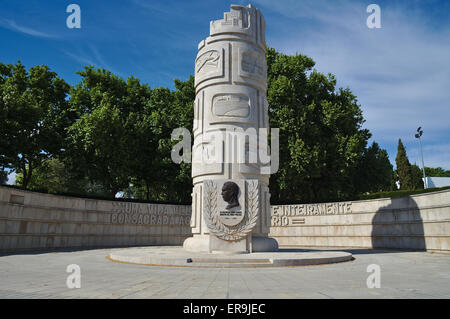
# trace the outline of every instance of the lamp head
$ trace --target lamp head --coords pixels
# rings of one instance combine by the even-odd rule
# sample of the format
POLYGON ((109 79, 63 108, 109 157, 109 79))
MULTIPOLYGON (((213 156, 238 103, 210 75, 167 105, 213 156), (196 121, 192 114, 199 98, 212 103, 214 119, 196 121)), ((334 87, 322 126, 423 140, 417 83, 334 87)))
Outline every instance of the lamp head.
POLYGON ((422 136, 423 132, 424 131, 420 128, 422 127, 418 127, 417 131, 417 135, 416 133, 415 136, 416 138, 420 138, 422 136))

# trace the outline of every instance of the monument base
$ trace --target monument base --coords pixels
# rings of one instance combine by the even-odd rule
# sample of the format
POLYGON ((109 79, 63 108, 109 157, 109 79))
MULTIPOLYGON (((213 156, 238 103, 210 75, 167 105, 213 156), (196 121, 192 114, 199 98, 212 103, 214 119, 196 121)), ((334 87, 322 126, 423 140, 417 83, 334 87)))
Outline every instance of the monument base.
POLYGON ((227 241, 219 238, 211 234, 209 237, 210 242, 209 245, 209 253, 215 253, 236 254, 249 253, 250 249, 248 239, 251 236, 248 236, 239 240, 233 241, 227 241))
MULTIPOLYGON (((251 245, 241 243, 238 248, 237 246, 238 244, 231 242, 231 244, 217 246, 216 240, 221 240, 214 236, 206 235, 193 235, 195 236, 186 239, 183 244, 183 248, 187 251, 194 252, 205 252, 209 253, 214 252, 242 253, 259 252, 276 252, 278 249, 278 243, 275 239, 267 237, 260 237, 256 236, 251 238, 251 245), (214 237, 215 239, 209 238, 214 237)), ((247 239, 243 239, 244 242, 247 242, 247 239)))
POLYGON ((183 244, 183 248, 187 251, 194 252, 208 252, 210 251, 209 246, 209 235, 195 235, 192 237, 190 237, 185 240, 183 244))
POLYGON ((254 252, 274 252, 278 251, 278 243, 274 238, 264 237, 258 237, 254 236, 256 237, 252 237, 252 246, 251 251, 254 252))
POLYGON ((249 254, 218 254, 203 252, 188 252, 184 249, 180 247, 174 247, 155 246, 151 247, 138 247, 112 250, 107 259, 114 261, 145 265, 196 267, 242 268, 271 267, 296 266, 313 265, 325 264, 349 261, 353 259, 352 254, 348 252, 331 250, 331 251, 317 249, 310 251, 305 249, 293 248, 281 248, 276 252, 257 252, 249 254))

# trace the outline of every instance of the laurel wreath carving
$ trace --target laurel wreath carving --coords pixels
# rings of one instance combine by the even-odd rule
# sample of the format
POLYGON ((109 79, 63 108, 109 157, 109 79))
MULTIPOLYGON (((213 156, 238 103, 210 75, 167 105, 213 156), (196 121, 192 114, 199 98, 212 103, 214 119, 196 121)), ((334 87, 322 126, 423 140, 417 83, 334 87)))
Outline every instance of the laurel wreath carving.
POLYGON ((205 181, 205 213, 204 215, 206 223, 211 233, 222 239, 232 241, 238 240, 246 236, 250 233, 256 224, 258 217, 259 204, 258 195, 258 185, 256 181, 251 181, 247 182, 248 191, 246 199, 246 213, 243 220, 238 225, 232 226, 226 226, 219 220, 217 205, 217 185, 211 181, 205 181))

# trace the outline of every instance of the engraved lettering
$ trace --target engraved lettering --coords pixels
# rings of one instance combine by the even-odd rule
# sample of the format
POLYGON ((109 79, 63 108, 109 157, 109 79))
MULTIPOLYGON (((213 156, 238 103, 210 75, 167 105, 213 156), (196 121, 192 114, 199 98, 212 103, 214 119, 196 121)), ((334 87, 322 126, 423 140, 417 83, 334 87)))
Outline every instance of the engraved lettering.
POLYGON ((272 226, 276 226, 274 227, 280 226, 279 223, 280 218, 278 217, 272 217, 272 223, 271 221, 272 226))
POLYGON ((299 215, 305 215, 306 212, 305 205, 299 205, 299 215))
POLYGON ((319 215, 326 215, 326 205, 324 204, 319 204, 318 208, 319 212, 319 215))
POLYGON ((279 215, 280 206, 272 206, 272 215, 277 216, 279 215))
POLYGON ((346 203, 346 213, 351 213, 352 211, 352 203, 346 203))

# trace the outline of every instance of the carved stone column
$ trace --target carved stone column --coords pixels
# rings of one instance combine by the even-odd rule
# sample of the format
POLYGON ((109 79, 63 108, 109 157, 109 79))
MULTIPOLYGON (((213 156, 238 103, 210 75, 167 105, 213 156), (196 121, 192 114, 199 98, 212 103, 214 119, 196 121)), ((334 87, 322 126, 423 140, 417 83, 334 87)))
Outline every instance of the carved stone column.
POLYGON ((226 12, 222 20, 210 21, 210 36, 199 43, 197 57, 195 63, 195 78, 196 98, 194 106, 195 116, 193 130, 194 138, 192 172, 193 182, 191 227, 194 236, 184 242, 185 249, 192 251, 216 251, 235 252, 270 251, 277 250, 278 244, 274 239, 268 238, 270 223, 269 163, 262 161, 261 153, 267 155, 267 140, 260 135, 260 130, 268 132, 268 104, 266 99, 267 81, 267 68, 265 56, 265 21, 260 11, 251 5, 247 6, 232 5, 230 12, 226 12))

